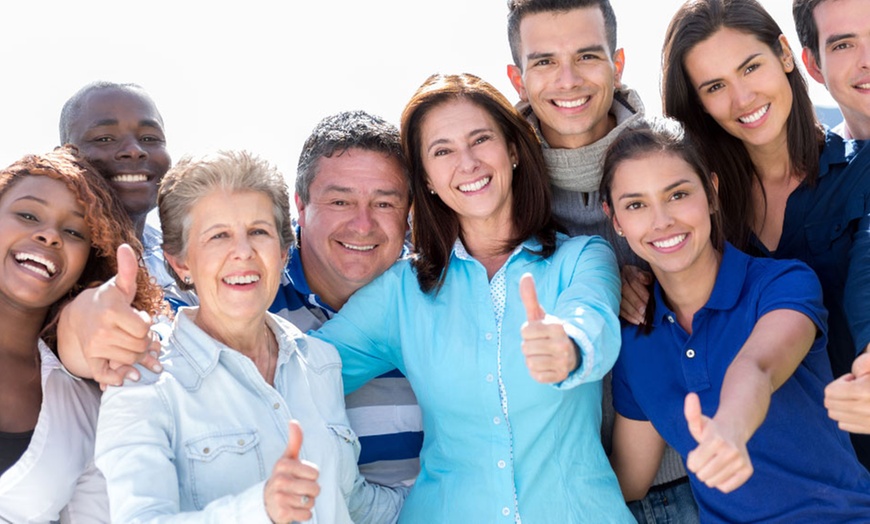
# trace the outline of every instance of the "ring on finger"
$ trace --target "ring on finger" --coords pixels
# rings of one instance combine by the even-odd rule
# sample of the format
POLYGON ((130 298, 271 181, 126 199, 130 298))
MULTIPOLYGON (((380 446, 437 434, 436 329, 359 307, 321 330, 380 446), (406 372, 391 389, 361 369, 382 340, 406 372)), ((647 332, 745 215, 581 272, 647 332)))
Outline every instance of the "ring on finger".
POLYGON ((301 495, 300 499, 303 506, 305 506, 309 503, 310 499, 308 495, 301 495))

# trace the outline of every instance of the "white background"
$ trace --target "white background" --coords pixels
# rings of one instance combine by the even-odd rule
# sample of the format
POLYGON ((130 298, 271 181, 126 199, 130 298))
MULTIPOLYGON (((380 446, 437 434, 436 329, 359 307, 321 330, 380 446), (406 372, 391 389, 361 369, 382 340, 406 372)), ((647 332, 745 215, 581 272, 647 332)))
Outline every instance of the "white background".
MULTIPOLYGON (((169 149, 174 159, 221 148, 251 150, 276 164, 290 181, 295 177, 295 165, 304 139, 322 116, 343 110, 364 109, 397 123, 404 103, 430 73, 474 73, 496 86, 513 102, 518 99, 507 78, 506 65, 511 61, 506 32, 506 2, 502 0, 347 0, 279 1, 247 0, 242 2, 165 0, 146 2, 114 1, 10 0, 0 5, 0 164, 7 165, 27 152, 46 152, 58 144, 57 120, 64 101, 85 84, 96 79, 139 83, 153 96, 165 120, 169 149)), ((649 114, 660 114, 660 55, 664 32, 681 0, 612 0, 618 21, 618 45, 626 50, 625 83, 639 91, 649 114)), ((789 0, 762 0, 799 54, 789 0)), ((808 78, 815 104, 834 105, 824 88, 808 78)))

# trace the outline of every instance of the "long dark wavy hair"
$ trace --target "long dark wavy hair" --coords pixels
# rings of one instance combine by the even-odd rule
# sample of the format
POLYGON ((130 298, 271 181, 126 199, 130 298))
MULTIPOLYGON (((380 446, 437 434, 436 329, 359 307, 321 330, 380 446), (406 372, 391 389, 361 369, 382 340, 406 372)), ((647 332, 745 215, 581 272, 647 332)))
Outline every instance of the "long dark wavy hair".
POLYGON ((540 256, 547 258, 555 251, 557 225, 551 215, 551 198, 549 178, 540 143, 532 127, 501 93, 488 83, 471 74, 446 75, 436 74, 429 77, 417 90, 404 109, 401 119, 401 133, 403 149, 409 166, 413 199, 412 210, 412 242, 417 253, 413 262, 420 287, 425 292, 437 291, 443 283, 455 239, 462 237, 458 215, 439 198, 427 190, 427 174, 423 165, 421 125, 426 115, 434 108, 449 102, 459 100, 469 101, 483 109, 492 117, 507 142, 516 148, 518 167, 513 171, 512 186, 513 205, 512 214, 514 236, 503 245, 503 252, 509 252, 528 238, 535 237, 541 244, 540 256))
MULTIPOLYGON (((67 294, 49 308, 40 336, 52 350, 56 352, 56 323, 61 309, 84 289, 97 286, 112 278, 117 272, 116 250, 123 243, 130 244, 141 261, 142 248, 127 214, 107 182, 85 161, 77 155, 77 150, 72 146, 65 146, 48 153, 39 155, 27 155, 0 171, 0 198, 19 181, 28 176, 43 176, 63 182, 72 193, 85 211, 85 221, 91 236, 91 247, 86 265, 76 283, 67 294)), ((137 292, 132 306, 153 315, 165 312, 162 290, 150 278, 141 262, 137 277, 137 292)))
MULTIPOLYGON (((752 190, 754 182, 760 182, 758 173, 743 143, 728 133, 706 112, 690 81, 684 62, 687 54, 696 46, 723 28, 730 28, 754 37, 769 47, 777 57, 784 51, 779 38, 783 33, 769 13, 755 0, 689 0, 677 11, 668 28, 662 54, 663 58, 662 91, 664 113, 682 122, 688 135, 697 143, 708 165, 719 176, 720 194, 727 235, 731 242, 743 250, 748 246, 751 234, 751 225, 755 223, 759 213, 753 206, 752 190)), ((824 143, 823 130, 817 121, 805 80, 796 67, 786 74, 794 98, 786 124, 788 154, 792 169, 803 176, 807 184, 813 185, 818 177, 820 151, 824 143)), ((763 217, 766 209, 760 211, 763 217)))

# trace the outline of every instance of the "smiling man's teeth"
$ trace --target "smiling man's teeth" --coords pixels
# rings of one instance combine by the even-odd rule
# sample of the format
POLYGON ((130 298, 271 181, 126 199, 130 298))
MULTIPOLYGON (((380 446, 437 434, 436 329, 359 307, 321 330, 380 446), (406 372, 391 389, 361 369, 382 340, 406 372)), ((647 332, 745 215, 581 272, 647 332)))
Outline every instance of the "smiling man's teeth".
POLYGON ((55 264, 49 260, 36 254, 26 253, 19 253, 15 255, 15 259, 20 263, 29 269, 42 275, 48 278, 55 274, 57 272, 57 268, 55 264), (28 262, 34 262, 40 265, 36 265, 28 262))
POLYGON ((475 182, 466 184, 459 185, 458 188, 461 192, 472 192, 477 191, 481 189, 490 183, 492 177, 485 177, 475 182))
POLYGON ((142 182, 147 181, 148 177, 144 174, 123 174, 112 177, 113 182, 127 183, 131 183, 142 182))
POLYGON ((374 249, 377 245, 358 245, 345 243, 341 242, 342 246, 348 249, 358 251, 370 251, 374 249))
POLYGON ((557 106, 563 108, 574 108, 579 107, 586 103, 589 99, 589 96, 580 99, 567 101, 568 100, 553 100, 553 103, 557 106))
POLYGON ((765 105, 753 113, 749 115, 738 118, 739 121, 746 124, 750 124, 755 122, 765 115, 768 110, 769 110, 770 104, 765 105))
POLYGON ((863 84, 858 84, 853 87, 855 87, 859 89, 870 89, 870 83, 861 83, 863 84))
POLYGON ((660 248, 668 248, 673 247, 677 245, 682 242, 686 238, 686 234, 682 234, 665 240, 652 242, 655 247, 660 248))
POLYGON ((260 276, 255 274, 239 276, 230 276, 223 279, 225 283, 232 285, 238 285, 249 284, 260 280, 260 276))

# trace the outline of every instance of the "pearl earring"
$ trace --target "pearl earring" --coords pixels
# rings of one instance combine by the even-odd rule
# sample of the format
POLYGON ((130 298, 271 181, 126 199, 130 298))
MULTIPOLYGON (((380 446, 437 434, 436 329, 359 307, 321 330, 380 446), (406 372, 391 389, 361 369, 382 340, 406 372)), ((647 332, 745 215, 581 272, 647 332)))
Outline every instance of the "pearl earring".
POLYGON ((623 237, 624 237, 624 233, 622 229, 619 229, 616 231, 618 236, 623 237))
POLYGON ((517 163, 513 163, 513 166, 512 166, 514 170, 518 167, 518 164, 517 163))
POLYGON ((192 280, 190 276, 185 276, 183 279, 184 283, 189 286, 192 282, 192 280))

